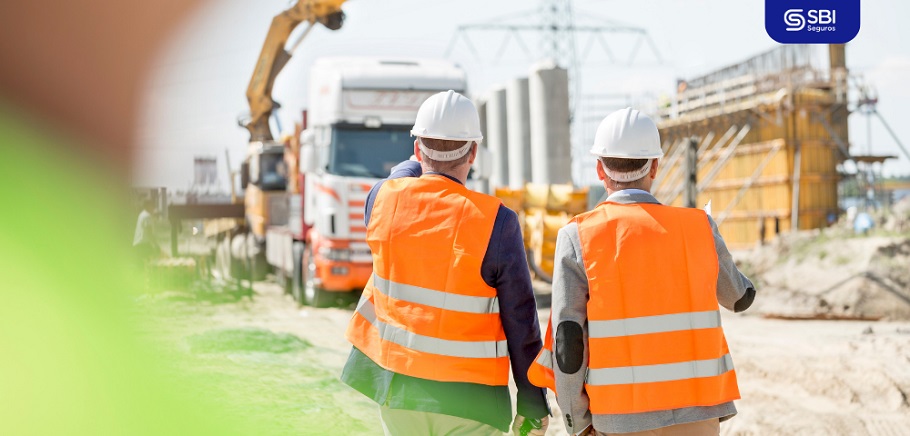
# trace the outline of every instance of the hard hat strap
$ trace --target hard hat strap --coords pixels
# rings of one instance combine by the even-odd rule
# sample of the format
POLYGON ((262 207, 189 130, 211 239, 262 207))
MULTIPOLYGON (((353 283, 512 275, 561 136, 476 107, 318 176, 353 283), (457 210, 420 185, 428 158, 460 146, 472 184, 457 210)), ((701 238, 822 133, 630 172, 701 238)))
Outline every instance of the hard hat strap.
POLYGON ((468 141, 460 148, 450 151, 441 151, 430 149, 423 143, 422 138, 418 138, 418 147, 427 157, 435 161, 444 162, 454 161, 468 154, 474 141, 468 141))
POLYGON ((648 174, 651 170, 653 159, 648 159, 647 163, 643 165, 640 169, 626 172, 620 172, 609 169, 601 161, 605 174, 612 180, 616 182, 631 182, 640 179, 648 174))

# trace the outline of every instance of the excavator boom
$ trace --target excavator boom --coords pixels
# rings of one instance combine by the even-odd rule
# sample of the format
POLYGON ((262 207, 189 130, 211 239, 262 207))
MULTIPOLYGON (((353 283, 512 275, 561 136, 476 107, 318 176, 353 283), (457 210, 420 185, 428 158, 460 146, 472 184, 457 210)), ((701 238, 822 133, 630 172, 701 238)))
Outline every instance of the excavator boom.
POLYGON ((275 105, 271 95, 274 82, 276 77, 292 56, 284 47, 292 31, 303 22, 308 22, 312 27, 317 22, 332 30, 338 30, 342 25, 344 16, 340 6, 347 0, 298 0, 294 6, 277 15, 273 19, 256 65, 246 93, 250 108, 250 118, 242 121, 241 125, 250 131, 250 141, 269 141, 274 139, 268 122, 275 105))

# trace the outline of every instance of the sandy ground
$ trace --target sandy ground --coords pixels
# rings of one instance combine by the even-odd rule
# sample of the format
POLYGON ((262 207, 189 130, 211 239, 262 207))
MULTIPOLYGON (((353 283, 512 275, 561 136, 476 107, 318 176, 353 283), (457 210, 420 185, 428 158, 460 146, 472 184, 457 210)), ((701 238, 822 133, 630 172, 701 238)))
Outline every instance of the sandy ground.
MULTIPOLYGON (((197 300, 190 294, 154 294, 138 300, 139 311, 148 316, 147 334, 162 346, 186 358, 178 359, 181 371, 207 378, 224 387, 224 391, 205 395, 225 395, 225 404, 266 420, 278 422, 271 434, 382 434, 375 405, 336 380, 350 348, 343 335, 352 310, 300 308, 275 285, 258 282, 253 300, 229 301, 211 297, 197 300), (238 328, 256 332, 290 333, 307 343, 305 348, 288 352, 245 350, 241 345, 219 353, 194 351, 193 346, 204 335, 238 328)), ((910 435, 910 322, 800 321, 766 319, 758 316, 726 314, 723 321, 738 374, 743 399, 736 403, 740 414, 720 426, 722 435, 863 435, 910 435)), ((560 420, 554 420, 548 435, 566 435, 560 420)), ((544 307, 538 315, 545 321, 550 312, 544 307)))
POLYGON ((757 299, 751 310, 763 314, 787 317, 901 320, 910 322, 910 235, 884 235, 861 237, 836 229, 824 231, 810 231, 787 235, 766 246, 734 254, 740 265, 755 282, 763 297, 757 299))
POLYGON ((722 434, 859 435, 910 435, 910 322, 806 321, 769 320, 758 317, 731 315, 724 317, 724 324, 737 372, 743 399, 737 403, 740 414, 721 426, 722 434))

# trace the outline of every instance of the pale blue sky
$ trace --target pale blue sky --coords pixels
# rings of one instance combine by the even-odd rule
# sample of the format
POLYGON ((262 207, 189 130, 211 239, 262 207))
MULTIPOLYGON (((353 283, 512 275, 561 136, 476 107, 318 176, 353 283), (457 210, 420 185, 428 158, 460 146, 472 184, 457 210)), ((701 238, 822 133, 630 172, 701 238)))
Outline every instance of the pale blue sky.
MULTIPOLYGON (((246 110, 245 89, 272 17, 290 4, 287 0, 213 0, 202 6, 177 32, 151 72, 138 142, 143 149, 136 184, 188 188, 192 180, 192 156, 199 155, 217 156, 220 181, 227 186, 223 160, 225 147, 231 151, 232 164, 237 167, 245 152, 248 134, 235 123, 238 115, 246 110)), ((652 0, 630 1, 608 0, 576 0, 576 14, 594 25, 598 16, 647 28, 665 62, 657 64, 651 51, 641 49, 637 66, 608 64, 605 53, 593 50, 582 70, 583 93, 617 93, 654 96, 673 94, 676 77, 692 77, 747 58, 777 45, 764 33, 763 0, 652 0)), ((274 96, 283 106, 280 115, 287 124, 306 104, 306 74, 315 57, 333 55, 374 55, 420 57, 443 57, 458 25, 479 22, 537 8, 537 1, 489 0, 436 1, 418 0, 351 0, 344 5, 348 17, 343 28, 335 33, 319 27, 309 35, 276 83, 274 96)), ((905 144, 910 148, 910 83, 910 27, 903 22, 910 14, 910 2, 899 0, 867 0, 862 2, 862 29, 846 50, 849 70, 865 74, 866 80, 876 86, 880 95, 879 110, 905 144)), ((468 73, 470 93, 479 94, 514 77, 526 75, 531 62, 513 41, 497 59, 503 35, 474 33, 471 37, 481 56, 478 60, 463 43, 457 43, 450 58, 463 66, 468 73)), ((910 175, 910 165, 876 119, 872 132, 872 153, 900 155, 899 159, 886 164, 885 173, 910 175)), ((867 151, 866 121, 858 113, 851 116, 851 142, 856 150, 867 151)), ((618 36, 610 41, 610 48, 622 59, 631 47, 628 40, 618 36)), ((524 40, 532 51, 539 45, 532 37, 524 40)))

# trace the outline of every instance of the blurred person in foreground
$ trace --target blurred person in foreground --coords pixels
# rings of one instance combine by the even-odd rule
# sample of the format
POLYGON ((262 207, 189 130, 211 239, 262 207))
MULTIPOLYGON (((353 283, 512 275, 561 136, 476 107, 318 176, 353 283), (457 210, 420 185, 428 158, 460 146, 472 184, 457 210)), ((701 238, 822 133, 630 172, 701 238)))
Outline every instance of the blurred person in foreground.
POLYGON ((387 435, 503 435, 512 421, 514 433, 543 435, 547 428, 548 410, 544 390, 529 384, 526 371, 541 348, 538 318, 517 215, 502 205, 500 199, 472 191, 464 186, 482 138, 477 111, 470 100, 452 91, 434 94, 420 106, 413 129, 415 161, 405 161, 392 169, 390 177, 373 186, 364 208, 368 242, 373 255, 374 270, 345 335, 354 345, 341 377, 343 381, 379 404, 382 427, 387 435), (517 415, 513 423, 509 387, 510 362, 517 389, 517 415))
POLYGON ((664 206, 649 192, 662 154, 657 126, 641 112, 628 108, 609 114, 598 127, 591 152, 597 157, 597 173, 609 197, 592 211, 578 215, 558 233, 555 254, 551 316, 543 349, 528 374, 534 384, 554 390, 569 434, 719 435, 719 422, 736 415, 733 400, 740 398, 734 369, 721 324, 719 305, 738 313, 750 307, 756 293, 753 284, 737 270, 713 219, 702 210, 664 206))
POLYGON ((122 243, 135 217, 129 213, 129 182, 143 82, 155 55, 169 33, 197 2, 181 0, 145 2, 102 0, 43 2, 15 0, 0 2, 0 58, 7 60, 0 70, 0 160, 0 192, 4 213, 0 215, 0 348, 0 435, 91 435, 258 434, 234 415, 209 404, 209 398, 191 394, 190 383, 174 374, 157 350, 138 338, 136 311, 131 299, 138 288, 127 244, 122 243))

